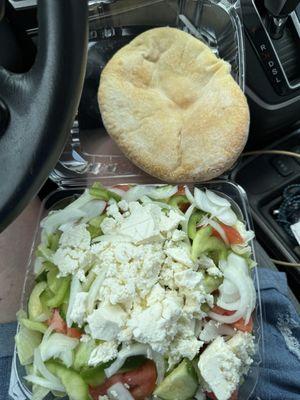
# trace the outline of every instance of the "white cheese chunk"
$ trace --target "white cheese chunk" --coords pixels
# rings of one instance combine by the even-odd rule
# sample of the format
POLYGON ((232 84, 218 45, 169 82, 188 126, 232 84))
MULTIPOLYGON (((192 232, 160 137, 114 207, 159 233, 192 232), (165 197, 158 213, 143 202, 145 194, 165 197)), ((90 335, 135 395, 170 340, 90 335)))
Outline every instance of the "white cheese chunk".
POLYGON ((101 306, 86 318, 89 325, 91 333, 91 336, 95 339, 105 340, 110 341, 115 339, 123 326, 126 318, 126 314, 119 305, 111 305, 107 304, 101 306))
POLYGON ((117 357, 118 353, 118 346, 117 342, 113 341, 108 341, 103 343, 102 343, 95 348, 92 352, 89 359, 88 364, 90 366, 96 366, 102 363, 108 362, 108 361, 112 360, 117 357))
POLYGON ((198 365, 201 375, 216 396, 218 400, 228 400, 238 385, 240 380, 240 373, 241 361, 231 350, 222 337, 217 337, 204 351, 200 356, 198 365))
POLYGON ((233 352, 242 362, 240 373, 243 375, 248 373, 249 368, 253 361, 252 356, 254 355, 255 351, 254 337, 251 333, 238 331, 229 341, 228 339, 227 344, 233 352))
POLYGON ((88 297, 88 293, 84 292, 80 292, 76 294, 70 317, 71 320, 81 326, 83 325, 86 311, 88 297))

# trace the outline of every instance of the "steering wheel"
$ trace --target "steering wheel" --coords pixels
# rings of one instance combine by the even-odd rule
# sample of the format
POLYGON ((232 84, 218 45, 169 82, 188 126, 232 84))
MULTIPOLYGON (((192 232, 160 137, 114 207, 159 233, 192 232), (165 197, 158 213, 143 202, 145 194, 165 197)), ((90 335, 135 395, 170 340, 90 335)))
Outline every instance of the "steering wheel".
MULTIPOLYGON (((12 73, 0 66, 0 232, 20 213, 40 189, 51 170, 56 164, 65 145, 77 110, 83 85, 87 53, 88 31, 88 0, 38 0, 38 9, 39 30, 38 39, 38 51, 33 67, 26 73, 20 74, 12 73)), ((0 20, 5 14, 5 0, 0 0, 0 20)))

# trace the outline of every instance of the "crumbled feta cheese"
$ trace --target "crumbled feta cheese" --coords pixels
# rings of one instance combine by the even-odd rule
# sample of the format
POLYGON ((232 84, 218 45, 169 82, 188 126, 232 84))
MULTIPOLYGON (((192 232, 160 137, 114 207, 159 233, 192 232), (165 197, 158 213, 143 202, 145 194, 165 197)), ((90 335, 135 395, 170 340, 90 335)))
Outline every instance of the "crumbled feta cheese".
POLYGON ((124 212, 128 211, 129 210, 129 206, 127 201, 123 199, 124 200, 121 200, 118 204, 120 210, 124 212))
POLYGON ((71 320, 81 326, 83 325, 86 311, 88 297, 88 293, 84 292, 80 292, 76 294, 70 317, 71 320))
POLYGON ((208 346, 200 356, 198 366, 202 377, 219 400, 228 400, 238 385, 240 380, 240 374, 241 360, 237 357, 226 343, 223 338, 219 336, 208 346))
POLYGON ((190 289, 194 289, 203 279, 203 274, 200 272, 196 272, 190 269, 187 270, 174 273, 174 278, 175 282, 178 287, 182 287, 183 286, 190 289))
POLYGON ((162 213, 160 221, 160 231, 165 232, 170 231, 177 228, 180 223, 185 221, 185 216, 180 213, 172 209, 171 209, 168 215, 166 215, 162 213))
POLYGON ((175 229, 173 233, 172 232, 171 241, 176 242, 184 241, 185 240, 188 238, 186 233, 185 232, 181 230, 175 229))
POLYGON ((80 342, 87 343, 91 340, 91 339, 90 335, 86 334, 82 334, 80 338, 80 342))
POLYGON ((179 362, 183 358, 187 358, 191 360, 198 354, 201 347, 203 346, 203 342, 199 340, 196 337, 192 336, 187 338, 177 337, 175 338, 170 347, 170 351, 168 355, 169 356, 168 360, 169 368, 170 369, 179 362))
POLYGON ((63 232, 60 238, 59 243, 61 247, 63 247, 84 250, 89 250, 90 246, 91 238, 89 231, 86 228, 86 224, 79 224, 71 227, 70 229, 63 232))
POLYGON ((108 305, 110 304, 101 306, 86 318, 89 325, 91 332, 91 336, 95 339, 106 340, 110 341, 115 339, 123 326, 126 318, 126 314, 119 305, 108 305))
POLYGON ((65 248, 60 246, 53 256, 53 263, 58 267, 59 271, 58 277, 64 277, 71 274, 76 274, 80 269, 85 267, 89 263, 90 259, 88 253, 82 250, 78 249, 74 249, 67 247, 65 248))
POLYGON ((188 267, 189 268, 193 268, 194 264, 191 258, 189 249, 184 242, 181 247, 175 247, 169 248, 165 250, 166 255, 170 257, 175 261, 188 267))
POLYGON ((238 331, 232 338, 226 342, 227 344, 233 352, 242 362, 240 373, 243 375, 248 373, 249 368, 253 361, 252 358, 255 352, 254 336, 251 334, 246 332, 242 332, 238 331))
POLYGON ((219 336, 226 335, 230 336, 234 335, 235 332, 233 328, 228 325, 226 325, 216 321, 211 320, 204 324, 203 329, 200 334, 200 339, 207 343, 210 342, 219 336))
POLYGON ((117 342, 113 341, 108 341, 103 343, 102 343, 95 348, 92 352, 89 359, 88 364, 90 366, 96 366, 102 363, 108 362, 108 361, 112 360, 117 357, 118 353, 118 346, 117 342))
POLYGON ((107 216, 110 216, 114 218, 116 222, 117 221, 122 221, 123 218, 121 212, 120 214, 118 206, 115 202, 107 207, 106 212, 107 216))

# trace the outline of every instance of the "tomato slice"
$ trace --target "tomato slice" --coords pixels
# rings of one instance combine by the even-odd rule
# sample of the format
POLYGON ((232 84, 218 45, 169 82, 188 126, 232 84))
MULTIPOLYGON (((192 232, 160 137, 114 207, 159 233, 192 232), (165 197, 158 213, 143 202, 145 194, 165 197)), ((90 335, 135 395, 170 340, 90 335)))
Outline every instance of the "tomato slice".
MULTIPOLYGON (((226 225, 222 223, 219 223, 223 229, 225 233, 230 244, 243 244, 244 242, 243 238, 242 237, 238 231, 234 228, 230 226, 226 225)), ((213 228, 212 231, 212 235, 220 239, 221 237, 219 233, 213 228)))
MULTIPOLYGON (((212 400, 218 400, 214 393, 212 392, 207 392, 205 393, 208 398, 212 400)), ((231 396, 230 399, 231 400, 238 400, 238 392, 236 389, 231 396)))
POLYGON ((52 314, 51 318, 47 320, 47 324, 53 328, 57 333, 61 333, 66 334, 67 330, 67 325, 66 323, 60 315, 60 314, 58 309, 54 309, 52 313, 52 314))
POLYGON ((76 338, 80 339, 82 335, 82 333, 79 329, 75 328, 68 328, 67 326, 67 330, 66 332, 67 336, 74 338, 76 338))
POLYGON ((244 319, 240 319, 234 323, 233 322, 232 327, 237 329, 238 330, 245 332, 252 332, 253 330, 253 321, 252 316, 249 320, 248 324, 245 324, 245 323, 244 319))
POLYGON ((129 185, 123 184, 125 185, 119 184, 121 185, 114 185, 113 188, 118 189, 125 191, 125 192, 129 190, 131 186, 129 185))
POLYGON ((185 195, 185 186, 183 185, 179 185, 178 188, 178 192, 177 190, 176 195, 185 195))
POLYGON ((215 396, 213 392, 207 392, 205 393, 208 398, 212 400, 218 400, 216 396, 215 396))
POLYGON ((80 338, 82 334, 82 333, 79 329, 75 328, 69 328, 63 318, 61 317, 58 309, 54 309, 52 313, 52 315, 50 319, 48 319, 47 324, 50 326, 58 333, 66 334, 67 336, 75 338, 80 338))
POLYGON ((143 400, 154 392, 157 375, 155 364, 152 360, 147 360, 143 365, 136 369, 128 372, 122 373, 117 374, 108 379, 100 386, 95 388, 91 387, 89 389, 90 394, 94 400, 98 400, 98 396, 103 396, 107 394, 107 390, 114 384, 118 382, 125 384, 128 389, 135 400, 143 400))
POLYGON ((231 311, 223 309, 223 308, 216 305, 210 310, 213 312, 220 315, 231 315, 235 313, 235 311, 231 311))

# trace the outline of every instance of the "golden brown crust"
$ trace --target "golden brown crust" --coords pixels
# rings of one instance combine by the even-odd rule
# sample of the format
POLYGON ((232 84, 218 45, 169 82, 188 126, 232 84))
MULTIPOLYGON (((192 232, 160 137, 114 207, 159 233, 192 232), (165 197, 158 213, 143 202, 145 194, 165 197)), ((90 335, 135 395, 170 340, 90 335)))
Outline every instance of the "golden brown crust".
POLYGON ((192 36, 176 28, 154 28, 140 35, 116 53, 106 66, 101 76, 98 99, 103 121, 108 132, 129 159, 146 172, 163 180, 172 182, 209 180, 221 174, 232 166, 243 149, 247 139, 249 124, 249 111, 245 96, 230 74, 230 66, 225 62, 217 58, 205 44, 192 36))

